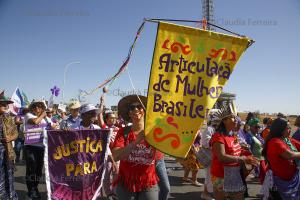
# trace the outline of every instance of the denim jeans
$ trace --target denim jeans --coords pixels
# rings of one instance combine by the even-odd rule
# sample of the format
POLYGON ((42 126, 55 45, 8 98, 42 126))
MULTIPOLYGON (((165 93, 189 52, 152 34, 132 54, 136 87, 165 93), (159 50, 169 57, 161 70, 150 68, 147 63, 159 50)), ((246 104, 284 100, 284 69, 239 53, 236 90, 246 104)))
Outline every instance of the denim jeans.
POLYGON ((118 184, 116 189, 116 193, 119 200, 158 200, 158 192, 159 190, 157 185, 154 185, 153 187, 145 189, 145 190, 138 192, 129 192, 122 184, 118 184))
MULTIPOLYGON (((18 137, 15 141, 15 148, 14 146, 16 157, 16 162, 19 162, 21 152, 24 148, 24 139, 19 137, 19 139, 18 137)), ((23 153, 24 155, 24 150, 23 153)))
POLYGON ((164 158, 161 159, 156 161, 156 171, 158 178, 159 176, 159 181, 158 185, 160 190, 159 195, 159 200, 167 200, 170 192, 170 186, 168 177, 165 164, 164 158))

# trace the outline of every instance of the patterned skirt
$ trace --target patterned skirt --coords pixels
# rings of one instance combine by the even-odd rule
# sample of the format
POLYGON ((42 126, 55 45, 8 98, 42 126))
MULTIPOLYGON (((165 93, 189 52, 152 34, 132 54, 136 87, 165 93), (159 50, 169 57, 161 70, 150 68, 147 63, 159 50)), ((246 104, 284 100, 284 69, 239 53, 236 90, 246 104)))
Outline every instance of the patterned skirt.
POLYGON ((7 160, 7 156, 5 148, 1 143, 0 146, 0 199, 3 200, 18 200, 18 198, 14 188, 14 174, 13 163, 8 163, 7 160))
POLYGON ((273 179, 274 183, 277 188, 280 195, 283 200, 299 200, 300 196, 300 189, 299 191, 300 185, 300 173, 298 170, 296 174, 291 180, 287 181, 283 180, 273 174, 273 179))
POLYGON ((187 156, 185 159, 179 158, 177 158, 177 161, 185 168, 193 171, 194 170, 202 169, 204 168, 199 162, 197 159, 196 154, 195 154, 198 150, 199 152, 199 148, 195 147, 192 147, 187 156))

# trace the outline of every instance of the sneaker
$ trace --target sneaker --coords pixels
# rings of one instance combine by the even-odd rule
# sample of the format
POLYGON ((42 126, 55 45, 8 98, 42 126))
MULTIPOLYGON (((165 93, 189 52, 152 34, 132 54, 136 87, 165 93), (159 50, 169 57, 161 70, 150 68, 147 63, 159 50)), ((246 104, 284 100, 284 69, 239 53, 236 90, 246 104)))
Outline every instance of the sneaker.
POLYGON ((107 199, 110 200, 117 200, 118 199, 116 195, 115 194, 112 194, 108 195, 107 199))
POLYGON ((213 198, 208 194, 202 192, 201 195, 201 199, 208 200, 214 200, 214 198, 213 198))
POLYGON ((33 189, 34 190, 31 190, 28 194, 29 198, 31 198, 33 200, 40 200, 41 198, 41 197, 38 191, 37 191, 33 189))
POLYGON ((36 195, 39 197, 37 198, 41 198, 41 195, 38 189, 36 187, 36 195))
POLYGON ((199 187, 204 185, 203 184, 198 182, 199 181, 192 181, 192 185, 199 187))
POLYGON ((182 181, 183 182, 190 182, 188 183, 192 182, 192 180, 188 178, 184 178, 183 176, 182 181))

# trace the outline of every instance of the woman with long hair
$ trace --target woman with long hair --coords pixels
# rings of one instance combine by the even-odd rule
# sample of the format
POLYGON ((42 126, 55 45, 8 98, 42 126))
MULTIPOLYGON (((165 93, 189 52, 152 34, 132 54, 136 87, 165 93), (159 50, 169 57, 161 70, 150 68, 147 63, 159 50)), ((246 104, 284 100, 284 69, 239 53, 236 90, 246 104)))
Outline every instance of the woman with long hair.
POLYGON ((257 159, 250 155, 245 153, 242 149, 239 143, 237 138, 233 133, 236 127, 236 116, 233 111, 230 105, 223 107, 214 115, 218 120, 216 131, 213 135, 211 139, 210 143, 212 147, 212 154, 211 177, 214 191, 214 195, 216 200, 222 200, 226 198, 234 199, 239 200, 244 199, 244 193, 245 189, 240 172, 241 164, 243 163, 253 165, 257 165, 257 159))
POLYGON ((273 181, 279 193, 281 198, 285 200, 300 200, 300 189, 299 191, 300 183, 300 174, 297 166, 299 162, 300 156, 300 142, 290 137, 291 129, 287 120, 283 118, 276 118, 273 122, 270 128, 270 132, 266 140, 262 153, 265 157, 268 164, 273 173, 273 181))

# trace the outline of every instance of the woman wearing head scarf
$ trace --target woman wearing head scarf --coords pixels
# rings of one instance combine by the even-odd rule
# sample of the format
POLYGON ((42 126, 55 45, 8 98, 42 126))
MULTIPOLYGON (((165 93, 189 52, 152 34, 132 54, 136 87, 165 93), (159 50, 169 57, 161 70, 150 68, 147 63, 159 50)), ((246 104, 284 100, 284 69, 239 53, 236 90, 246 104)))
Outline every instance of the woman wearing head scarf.
POLYGON ((18 133, 13 117, 10 116, 7 111, 8 109, 8 104, 14 103, 4 96, 4 91, 0 95, 0 139, 1 137, 0 146, 0 199, 6 200, 10 199, 17 200, 18 198, 14 188, 14 177, 13 173, 14 167, 13 168, 14 162, 14 152, 12 144, 12 141, 16 140, 18 136, 18 133))
POLYGON ((146 142, 144 138, 144 122, 146 99, 144 96, 130 95, 121 99, 118 104, 118 113, 124 120, 133 122, 131 128, 124 128, 119 130, 115 139, 112 151, 113 153, 113 157, 116 161, 120 160, 119 174, 115 184, 117 185, 116 192, 119 200, 126 200, 130 199, 141 200, 157 200, 159 190, 157 185, 158 179, 155 169, 155 149, 146 142))
MULTIPOLYGON (((247 132, 246 137, 247 144, 250 145, 250 149, 254 157, 255 157, 262 162, 263 162, 264 159, 262 155, 262 151, 264 142, 264 140, 259 133, 260 127, 260 120, 257 118, 251 118, 253 119, 249 120, 248 125, 250 126, 250 130, 247 132)), ((262 166, 258 165, 260 166, 255 167, 255 177, 261 177, 265 176, 261 173, 260 167, 262 166)))
POLYGON ((257 160, 253 157, 244 153, 237 139, 234 135, 233 132, 236 126, 236 117, 230 105, 222 107, 214 116, 219 120, 216 130, 211 139, 210 143, 212 147, 212 154, 211 177, 213 185, 214 193, 216 200, 222 200, 226 197, 238 199, 244 199, 243 193, 245 189, 242 180, 240 172, 240 164, 244 162, 246 164, 257 165, 257 160))
POLYGON ((283 118, 276 118, 273 122, 270 128, 270 132, 267 138, 264 146, 263 153, 269 165, 269 167, 273 173, 273 181, 280 195, 283 200, 299 200, 300 196, 300 174, 297 168, 297 163, 299 163, 300 155, 300 142, 290 137, 291 129, 287 120, 283 118))

